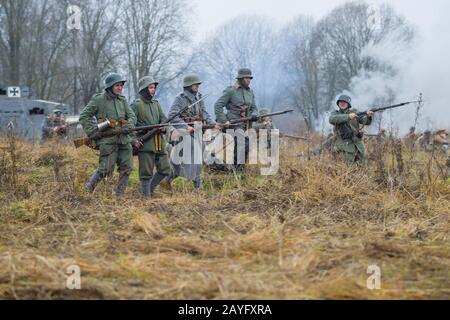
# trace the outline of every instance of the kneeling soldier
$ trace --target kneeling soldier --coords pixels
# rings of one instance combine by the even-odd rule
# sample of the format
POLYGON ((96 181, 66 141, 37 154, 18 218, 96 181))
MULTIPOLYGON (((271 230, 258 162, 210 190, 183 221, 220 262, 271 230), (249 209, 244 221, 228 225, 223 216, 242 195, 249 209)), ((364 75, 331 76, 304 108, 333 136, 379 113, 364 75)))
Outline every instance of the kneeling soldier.
MULTIPOLYGON (((264 117, 259 120, 253 124, 253 129, 257 130, 258 141, 261 136, 266 139, 267 139, 267 148, 270 149, 271 147, 271 131, 277 129, 275 125, 273 123, 270 117, 264 117), (259 130, 267 130, 265 134, 263 136, 262 131, 259 130)), ((259 113, 259 116, 264 116, 268 114, 270 112, 266 109, 261 109, 259 113)))
POLYGON ((44 142, 54 137, 65 137, 67 134, 67 127, 66 122, 63 116, 63 112, 59 109, 55 109, 52 114, 45 118, 42 127, 42 136, 41 141, 44 142))
POLYGON ((129 106, 124 96, 121 95, 125 81, 119 74, 112 73, 105 78, 105 91, 95 95, 81 113, 79 119, 85 133, 94 141, 100 152, 98 169, 90 178, 86 186, 87 190, 92 193, 99 182, 105 177, 113 174, 114 167, 117 163, 119 174, 119 178, 116 190, 116 196, 120 197, 124 195, 133 166, 132 159, 132 148, 131 144, 134 140, 131 134, 115 136, 101 138, 99 134, 99 124, 107 121, 109 124, 106 131, 112 130, 116 127, 120 127, 124 129, 130 129, 134 127, 136 119, 134 113, 129 106))
MULTIPOLYGON (((142 194, 144 198, 149 198, 152 194, 163 178, 169 175, 171 171, 167 150, 167 143, 163 134, 166 129, 161 129, 160 132, 147 141, 142 141, 138 139, 147 133, 145 132, 140 133, 134 145, 138 150, 139 168, 139 176, 141 183, 142 194), (155 165, 158 172, 153 175, 155 165)), ((153 98, 155 95, 158 82, 147 76, 139 80, 139 90, 140 98, 132 103, 131 107, 137 118, 137 126, 145 126, 166 123, 167 119, 163 112, 159 102, 153 98)))

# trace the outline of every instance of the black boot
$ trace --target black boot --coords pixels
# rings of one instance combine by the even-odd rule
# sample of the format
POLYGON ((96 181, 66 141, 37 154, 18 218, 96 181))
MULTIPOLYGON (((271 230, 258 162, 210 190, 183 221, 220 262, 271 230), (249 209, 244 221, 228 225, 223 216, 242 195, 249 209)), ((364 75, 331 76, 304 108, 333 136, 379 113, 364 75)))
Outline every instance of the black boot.
POLYGON ((128 185, 129 175, 127 174, 122 174, 122 172, 119 176, 119 178, 116 189, 116 197, 118 197, 119 198, 124 196, 125 192, 126 189, 128 185))
POLYGON ((87 190, 89 193, 93 193, 97 185, 103 178, 101 174, 97 171, 89 178, 89 179, 86 185, 85 186, 87 190))
POLYGON ((153 177, 151 181, 150 191, 152 195, 153 194, 156 188, 160 183, 166 176, 159 173, 156 173, 153 177))

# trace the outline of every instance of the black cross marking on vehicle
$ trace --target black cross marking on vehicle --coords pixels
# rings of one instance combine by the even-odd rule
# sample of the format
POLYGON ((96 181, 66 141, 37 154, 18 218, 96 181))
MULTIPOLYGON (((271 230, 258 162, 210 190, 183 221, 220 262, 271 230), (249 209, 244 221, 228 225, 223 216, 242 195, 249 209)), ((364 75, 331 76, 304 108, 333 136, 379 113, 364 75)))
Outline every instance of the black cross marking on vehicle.
POLYGON ((19 93, 19 92, 16 88, 12 88, 14 89, 10 90, 10 94, 11 92, 14 97, 18 95, 19 93))

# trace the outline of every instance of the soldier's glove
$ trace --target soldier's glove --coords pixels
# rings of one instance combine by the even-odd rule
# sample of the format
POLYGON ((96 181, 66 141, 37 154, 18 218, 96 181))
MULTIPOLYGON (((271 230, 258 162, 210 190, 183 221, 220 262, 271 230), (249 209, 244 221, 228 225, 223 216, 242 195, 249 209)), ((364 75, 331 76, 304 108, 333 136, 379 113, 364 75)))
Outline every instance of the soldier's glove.
POLYGON ((101 138, 101 136, 99 132, 97 131, 95 132, 89 136, 89 140, 90 139, 95 141, 101 138))
POLYGON ((258 121, 259 120, 258 116, 254 115, 251 117, 251 121, 254 122, 258 121))

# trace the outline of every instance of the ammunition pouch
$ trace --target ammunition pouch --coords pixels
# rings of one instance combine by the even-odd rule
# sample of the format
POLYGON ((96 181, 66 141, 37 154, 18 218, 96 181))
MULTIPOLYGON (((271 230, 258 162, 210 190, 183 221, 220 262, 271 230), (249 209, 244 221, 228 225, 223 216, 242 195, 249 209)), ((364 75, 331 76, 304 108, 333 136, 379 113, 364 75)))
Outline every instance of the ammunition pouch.
POLYGON ((350 127, 343 125, 339 130, 339 136, 344 140, 352 140, 356 137, 358 139, 362 139, 364 135, 363 132, 358 132, 358 134, 356 136, 355 133, 350 127))

